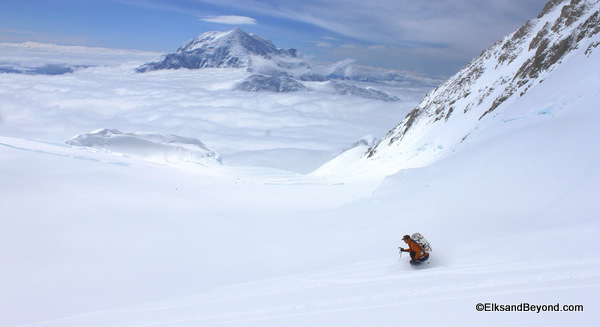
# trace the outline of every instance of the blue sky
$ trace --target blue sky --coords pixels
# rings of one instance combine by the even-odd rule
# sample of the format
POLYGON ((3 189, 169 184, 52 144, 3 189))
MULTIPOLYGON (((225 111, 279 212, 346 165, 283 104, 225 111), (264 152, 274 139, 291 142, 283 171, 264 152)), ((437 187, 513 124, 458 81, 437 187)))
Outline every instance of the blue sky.
POLYGON ((166 53, 175 51, 181 44, 206 31, 227 31, 237 26, 248 32, 253 32, 272 40, 277 47, 294 48, 318 61, 336 61, 352 58, 359 64, 418 72, 432 76, 447 76, 453 74, 471 59, 500 38, 518 28, 527 20, 535 17, 547 1, 543 0, 429 0, 425 1, 405 0, 330 0, 324 1, 308 0, 255 1, 251 0, 9 0, 0 0, 0 42, 19 42, 32 41, 62 44, 159 51, 166 53))

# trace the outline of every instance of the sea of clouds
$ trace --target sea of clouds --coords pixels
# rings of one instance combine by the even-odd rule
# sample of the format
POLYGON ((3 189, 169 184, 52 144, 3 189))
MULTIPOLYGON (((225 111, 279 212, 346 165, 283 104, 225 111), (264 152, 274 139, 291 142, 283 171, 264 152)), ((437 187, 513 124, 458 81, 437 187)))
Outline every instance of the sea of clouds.
POLYGON ((75 67, 71 73, 49 75, 32 73, 0 74, 0 113, 2 134, 8 136, 36 138, 55 141, 64 141, 74 136, 105 128, 116 129, 125 133, 143 131, 161 134, 171 134, 199 139, 222 156, 223 163, 231 165, 257 165, 309 173, 364 136, 369 135, 382 136, 411 109, 430 88, 423 86, 415 87, 379 85, 380 89, 401 99, 394 103, 315 91, 285 93, 232 91, 250 73, 242 69, 169 70, 146 73, 136 73, 133 68, 156 57, 157 53, 62 46, 35 43, 11 44, 0 44, 3 55, 0 59, 8 68, 41 67, 50 64, 60 67, 75 67))

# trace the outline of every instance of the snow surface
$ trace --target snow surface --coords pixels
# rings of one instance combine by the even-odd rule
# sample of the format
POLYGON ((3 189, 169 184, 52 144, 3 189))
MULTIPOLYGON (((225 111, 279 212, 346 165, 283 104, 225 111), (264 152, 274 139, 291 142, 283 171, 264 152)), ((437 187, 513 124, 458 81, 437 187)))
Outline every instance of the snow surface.
POLYGON ((381 161, 341 174, 338 168, 354 162, 373 141, 368 138, 312 174, 308 174, 366 135, 381 136, 403 118, 428 90, 399 89, 394 92, 404 101, 393 103, 313 92, 289 94, 230 92, 230 86, 249 75, 239 70, 170 71, 134 74, 135 63, 88 68, 60 76, 0 74, 0 209, 0 326, 393 326, 417 320, 426 326, 538 326, 591 325, 600 320, 600 262, 599 249, 600 121, 600 59, 582 68, 580 60, 570 60, 545 79, 543 88, 533 89, 446 158, 416 168, 393 171, 397 166, 381 161), (190 165, 172 160, 167 164, 64 144, 73 136, 104 128, 116 129, 128 135, 174 135, 197 140, 220 155, 223 165, 190 165), (429 264, 420 270, 409 267, 407 255, 397 256, 402 235, 420 231, 434 247, 429 264), (477 312, 479 303, 584 305, 584 312, 477 312))

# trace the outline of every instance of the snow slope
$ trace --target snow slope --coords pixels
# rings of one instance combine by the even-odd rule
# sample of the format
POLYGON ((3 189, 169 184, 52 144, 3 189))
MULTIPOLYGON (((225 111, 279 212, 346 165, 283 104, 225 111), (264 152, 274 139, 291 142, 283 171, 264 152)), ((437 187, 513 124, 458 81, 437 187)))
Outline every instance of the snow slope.
POLYGON ((3 204, 6 217, 20 217, 2 220, 3 262, 9 262, 12 269, 4 272, 3 317, 13 317, 2 325, 39 321, 26 326, 248 326, 367 325, 392 326, 417 313, 424 325, 433 326, 452 319, 457 324, 496 326, 509 324, 538 326, 585 325, 598 320, 600 259, 593 249, 598 248, 598 157, 587 151, 597 138, 597 110, 565 110, 559 116, 531 120, 434 164, 421 168, 404 170, 385 179, 381 186, 349 177, 343 185, 320 179, 260 169, 229 168, 229 172, 188 172, 104 153, 84 152, 59 145, 2 137, 3 204), (432 241, 434 251, 428 268, 412 271, 405 255, 399 264, 396 250, 402 233, 420 231, 432 241), (476 303, 511 304, 584 304, 585 312, 476 312, 476 303))

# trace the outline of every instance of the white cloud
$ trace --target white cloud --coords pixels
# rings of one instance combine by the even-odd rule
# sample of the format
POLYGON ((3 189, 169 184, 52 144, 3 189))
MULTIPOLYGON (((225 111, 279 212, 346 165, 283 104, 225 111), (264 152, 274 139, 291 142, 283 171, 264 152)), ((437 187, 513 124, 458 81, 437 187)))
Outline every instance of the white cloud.
MULTIPOLYGON (((0 127, 3 136, 33 135, 37 138, 62 142, 76 135, 103 128, 113 128, 125 132, 147 131, 159 134, 172 134, 199 139, 220 154, 227 165, 250 165, 259 160, 262 165, 302 172, 309 172, 365 135, 383 135, 390 129, 390 122, 398 122, 417 104, 413 101, 385 103, 379 101, 319 92, 278 93, 230 91, 252 73, 237 69, 169 70, 140 74, 133 71, 135 67, 153 58, 153 53, 91 48, 39 45, 0 45, 0 51, 5 59, 27 66, 34 66, 45 63, 85 64, 95 66, 55 78, 17 74, 0 74, 0 113, 2 120, 0 127)), ((405 91, 399 89, 390 92, 401 96, 405 91)), ((430 89, 426 87, 417 93, 422 96, 430 89)), ((339 62, 338 67, 343 67, 352 61, 339 62)), ((413 100, 413 89, 406 91, 413 100)))
POLYGON ((200 20, 208 22, 215 23, 234 25, 255 25, 257 20, 253 18, 244 16, 230 15, 223 15, 221 16, 214 16, 210 17, 200 18, 200 20))
POLYGON ((317 47, 331 47, 333 46, 329 43, 327 42, 317 41, 315 42, 314 42, 317 47))

